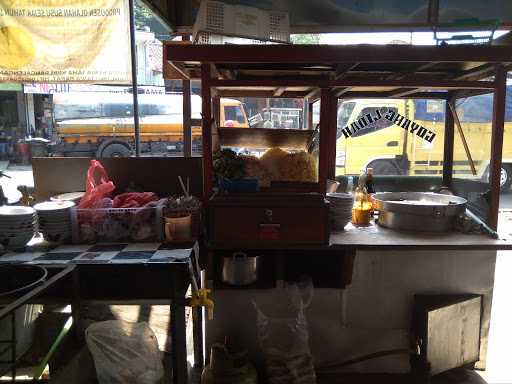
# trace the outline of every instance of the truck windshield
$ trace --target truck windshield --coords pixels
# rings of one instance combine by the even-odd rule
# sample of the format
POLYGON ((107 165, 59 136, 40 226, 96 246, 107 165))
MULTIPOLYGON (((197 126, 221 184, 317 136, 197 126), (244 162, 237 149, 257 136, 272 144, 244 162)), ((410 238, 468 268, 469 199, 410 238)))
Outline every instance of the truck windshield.
POLYGON ((356 102, 343 102, 340 106, 338 110, 337 131, 337 138, 339 138, 341 134, 341 130, 346 126, 354 108, 356 104, 356 102))
POLYGON ((234 106, 226 106, 224 107, 225 117, 225 121, 230 120, 235 121, 241 124, 246 123, 246 118, 240 105, 236 105, 234 106))

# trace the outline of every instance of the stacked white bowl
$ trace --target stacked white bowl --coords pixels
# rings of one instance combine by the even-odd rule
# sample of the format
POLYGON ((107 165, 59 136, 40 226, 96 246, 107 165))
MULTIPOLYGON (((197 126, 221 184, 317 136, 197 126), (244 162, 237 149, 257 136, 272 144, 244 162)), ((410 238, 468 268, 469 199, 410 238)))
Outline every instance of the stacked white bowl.
POLYGON ((22 206, 0 206, 0 243, 7 249, 15 249, 24 247, 33 237, 35 232, 36 216, 36 212, 33 208, 22 206))
POLYGON ((328 202, 329 200, 331 229, 339 231, 339 230, 343 230, 346 225, 350 222, 352 217, 353 197, 350 193, 328 193, 327 198, 328 202))
POLYGON ((65 242, 71 238, 71 208, 76 204, 70 201, 47 201, 35 205, 34 208, 37 212, 38 217, 39 229, 47 241, 56 242, 65 242))

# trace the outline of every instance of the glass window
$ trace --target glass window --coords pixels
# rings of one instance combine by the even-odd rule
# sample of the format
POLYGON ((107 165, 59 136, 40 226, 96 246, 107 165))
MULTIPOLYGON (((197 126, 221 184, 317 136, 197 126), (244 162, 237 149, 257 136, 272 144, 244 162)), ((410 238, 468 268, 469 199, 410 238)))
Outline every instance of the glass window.
POLYGON ((445 102, 441 100, 432 103, 428 100, 396 99, 351 99, 340 103, 338 107, 338 133, 336 143, 336 175, 359 175, 362 170, 368 167, 373 167, 375 175, 395 175, 433 177, 439 180, 442 176, 444 142, 444 114, 445 102))
MULTIPOLYGON (((387 128, 393 125, 393 122, 384 118, 382 118, 367 125, 353 134, 352 137, 362 136, 382 129, 387 128)), ((363 120, 366 121, 366 115, 371 115, 375 113, 375 107, 364 108, 356 119, 357 123, 358 122, 363 120)), ((387 107, 388 111, 392 111, 395 115, 398 111, 396 107, 387 107)))
POLYGON ((245 123, 246 122, 245 115, 242 110, 242 106, 224 106, 225 120, 230 120, 235 121, 241 124, 245 123))
POLYGON ((341 129, 342 129, 346 126, 354 108, 356 104, 356 102, 345 102, 340 105, 338 112, 337 129, 338 127, 338 138, 341 134, 341 129))
MULTIPOLYGON (((486 219, 488 212, 488 204, 483 195, 489 188, 489 166, 491 151, 492 114, 493 106, 493 94, 486 94, 457 100, 456 109, 462 128, 460 133, 455 125, 453 165, 453 187, 456 194, 467 199, 471 209, 481 217, 486 219), (464 141, 467 145, 469 151, 465 150, 464 141)), ((505 128, 503 150, 502 188, 507 190, 510 186, 510 180, 507 162, 510 158, 509 141, 510 122, 505 122, 505 128)))

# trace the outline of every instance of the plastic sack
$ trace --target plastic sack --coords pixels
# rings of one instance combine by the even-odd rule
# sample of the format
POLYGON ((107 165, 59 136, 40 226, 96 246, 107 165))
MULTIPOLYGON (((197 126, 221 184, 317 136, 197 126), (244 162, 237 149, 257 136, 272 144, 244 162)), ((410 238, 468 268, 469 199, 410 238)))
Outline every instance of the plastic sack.
POLYGON ((309 333, 304 310, 311 302, 313 290, 311 279, 299 285, 295 284, 286 285, 284 289, 278 290, 272 307, 265 306, 266 314, 263 310, 263 306, 253 303, 257 313, 257 326, 259 342, 264 354, 267 376, 269 384, 316 384, 316 377, 313 360, 309 346, 309 333))
POLYGON ((91 164, 88 170, 85 187, 86 191, 79 204, 78 208, 82 209, 86 208, 90 208, 99 201, 106 197, 109 197, 115 188, 114 184, 110 180, 106 171, 100 162, 96 160, 91 160, 91 164), (96 181, 96 173, 99 178, 99 182, 96 181))
POLYGON ((134 323, 116 320, 93 323, 86 329, 86 342, 94 360, 98 380, 100 384, 154 384, 159 383, 164 373, 161 357, 156 337, 146 322, 134 323))

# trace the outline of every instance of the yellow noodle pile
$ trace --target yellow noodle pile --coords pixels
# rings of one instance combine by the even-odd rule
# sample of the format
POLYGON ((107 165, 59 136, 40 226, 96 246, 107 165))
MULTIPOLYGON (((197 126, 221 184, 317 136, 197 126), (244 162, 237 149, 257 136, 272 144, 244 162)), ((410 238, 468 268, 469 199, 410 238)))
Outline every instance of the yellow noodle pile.
POLYGON ((314 182, 316 182, 318 177, 318 171, 316 159, 310 154, 305 152, 289 153, 281 162, 280 169, 280 180, 285 181, 314 182))
POLYGON ((257 157, 253 156, 244 156, 240 156, 240 158, 243 159, 245 167, 245 179, 257 179, 260 187, 270 187, 272 176, 270 172, 257 157))
POLYGON ((253 156, 241 156, 245 164, 245 178, 252 178, 257 179, 261 187, 269 187, 272 180, 273 181, 317 182, 318 178, 318 171, 317 162, 314 156, 305 152, 289 153, 279 148, 271 148, 259 159, 253 156))

